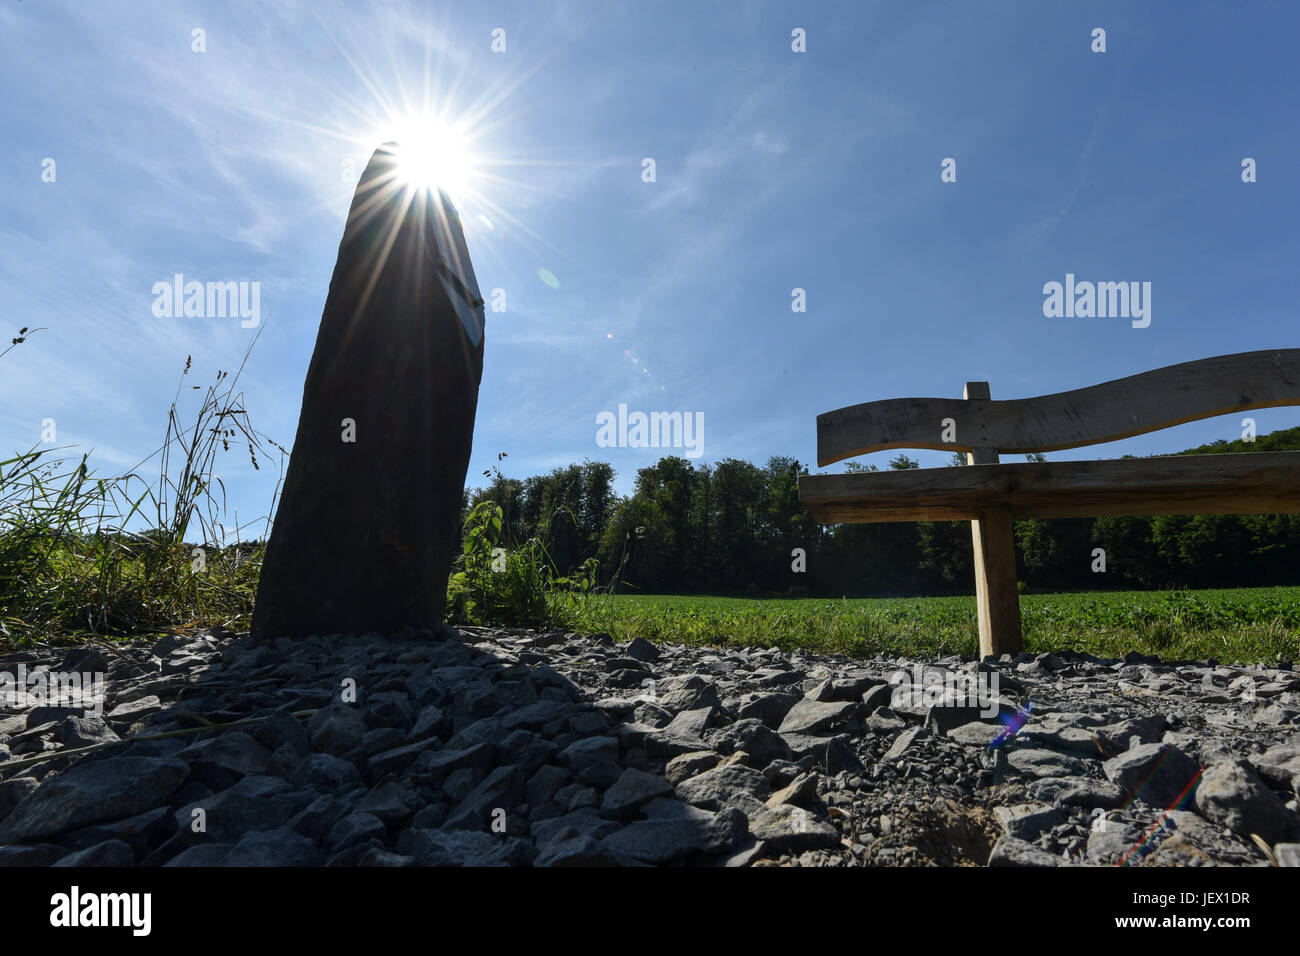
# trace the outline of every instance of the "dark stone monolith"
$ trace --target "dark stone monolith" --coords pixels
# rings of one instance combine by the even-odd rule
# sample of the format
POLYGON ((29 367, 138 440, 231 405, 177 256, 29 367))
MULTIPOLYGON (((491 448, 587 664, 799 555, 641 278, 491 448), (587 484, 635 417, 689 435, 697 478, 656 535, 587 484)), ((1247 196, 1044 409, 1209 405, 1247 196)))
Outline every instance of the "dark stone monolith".
POLYGON ((456 210, 443 192, 404 186, 397 174, 397 148, 390 143, 374 153, 355 191, 305 383, 299 423, 262 569, 252 626, 255 639, 353 632, 393 633, 407 626, 436 630, 441 626, 450 565, 459 547, 459 518, 483 362, 483 306, 456 210))

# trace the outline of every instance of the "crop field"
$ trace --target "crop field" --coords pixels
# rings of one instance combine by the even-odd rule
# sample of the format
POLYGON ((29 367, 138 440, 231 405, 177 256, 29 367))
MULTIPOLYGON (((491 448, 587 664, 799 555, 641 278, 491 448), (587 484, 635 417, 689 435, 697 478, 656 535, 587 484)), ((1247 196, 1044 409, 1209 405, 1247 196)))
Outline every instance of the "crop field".
MULTIPOLYGON (((973 596, 870 599, 758 599, 652 595, 593 597, 556 616, 572 629, 608 633, 619 641, 641 636, 651 640, 693 644, 767 646, 867 657, 878 654, 940 657, 955 653, 975 655, 978 636, 973 596)), ((1034 652, 1069 649, 1116 658, 1133 651, 1173 660, 1211 659, 1223 662, 1293 662, 1300 658, 1300 588, 1292 587, 1210 590, 1097 592, 1021 595, 1025 649, 1034 652)))

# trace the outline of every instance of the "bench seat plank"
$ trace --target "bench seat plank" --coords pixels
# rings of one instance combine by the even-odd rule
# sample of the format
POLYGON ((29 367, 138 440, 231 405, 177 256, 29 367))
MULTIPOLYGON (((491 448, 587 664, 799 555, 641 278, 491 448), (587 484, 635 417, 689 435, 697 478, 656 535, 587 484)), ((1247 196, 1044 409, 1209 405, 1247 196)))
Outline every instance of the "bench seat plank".
POLYGON ((990 508, 1009 508, 1013 519, 1083 517, 1118 515, 1290 513, 1300 511, 1300 451, 1079 461, 1007 463, 832 475, 804 475, 799 478, 799 498, 820 524, 903 522, 934 520, 977 520, 990 508))

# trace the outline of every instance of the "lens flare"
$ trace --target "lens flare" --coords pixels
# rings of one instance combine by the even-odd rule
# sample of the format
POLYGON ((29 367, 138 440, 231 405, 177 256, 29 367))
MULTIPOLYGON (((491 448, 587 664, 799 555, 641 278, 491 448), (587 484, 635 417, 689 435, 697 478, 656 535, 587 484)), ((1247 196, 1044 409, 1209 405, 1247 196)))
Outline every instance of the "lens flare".
POLYGON ((397 176, 405 184, 418 189, 442 189, 454 198, 470 191, 475 174, 475 161, 463 129, 434 117, 421 117, 403 122, 390 138, 399 145, 397 176))
POLYGON ((1033 702, 1031 698, 1024 707, 1018 709, 1015 713, 1009 714, 999 711, 998 720, 1005 728, 989 745, 989 749, 996 749, 1018 734, 1027 722, 1031 714, 1033 706, 1033 702))

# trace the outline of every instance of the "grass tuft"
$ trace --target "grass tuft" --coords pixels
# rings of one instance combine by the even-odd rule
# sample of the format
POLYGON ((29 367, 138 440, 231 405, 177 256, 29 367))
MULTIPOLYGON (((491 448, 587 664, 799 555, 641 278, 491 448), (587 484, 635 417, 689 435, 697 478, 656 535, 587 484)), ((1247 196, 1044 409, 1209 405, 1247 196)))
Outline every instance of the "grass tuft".
MULTIPOLYGON (((251 614, 263 548, 261 540, 246 540, 247 528, 226 526, 225 489, 217 470, 220 455, 230 453, 233 443, 257 460, 273 461, 266 448, 278 450, 281 469, 287 452, 252 426, 237 385, 243 366, 233 375, 219 370, 211 386, 186 386, 192 363, 188 357, 168 413, 163 444, 126 474, 100 478, 88 466, 88 456, 66 457, 67 449, 34 447, 0 463, 0 647, 75 643, 85 638, 147 635, 174 629, 201 626, 244 627, 251 614), (143 470, 154 462, 157 476, 147 480, 143 470)), ((269 515, 256 523, 269 529, 269 515)))

